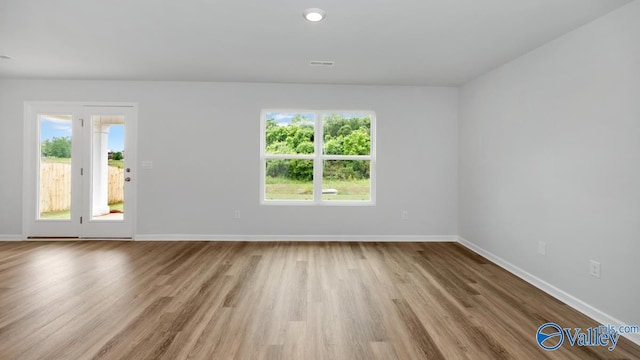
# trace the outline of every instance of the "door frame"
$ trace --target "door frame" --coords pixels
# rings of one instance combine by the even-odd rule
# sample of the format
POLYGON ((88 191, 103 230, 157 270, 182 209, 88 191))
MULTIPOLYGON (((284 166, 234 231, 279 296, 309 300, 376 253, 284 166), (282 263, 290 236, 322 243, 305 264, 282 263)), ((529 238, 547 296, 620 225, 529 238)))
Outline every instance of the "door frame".
MULTIPOLYGON (((36 168, 38 141, 37 135, 39 130, 35 118, 38 112, 46 112, 48 108, 73 109, 74 119, 85 118, 85 124, 89 121, 84 113, 86 108, 96 107, 101 108, 128 107, 132 118, 126 120, 126 147, 131 155, 127 162, 127 166, 133 169, 134 181, 128 184, 129 190, 127 194, 125 215, 130 224, 130 233, 116 238, 134 238, 136 232, 137 204, 137 131, 138 103, 128 102, 101 102, 77 101, 73 102, 59 101, 24 101, 24 114, 23 165, 23 203, 22 236, 23 240, 28 240, 32 233, 31 225, 36 215, 37 208, 36 203, 39 190, 37 180, 36 168)), ((88 193, 84 195, 86 180, 81 179, 74 186, 82 192, 76 205, 77 212, 81 213, 85 212, 88 193)), ((89 139, 85 139, 85 131, 81 130, 78 137, 74 135, 74 144, 80 143, 71 149, 74 154, 82 154, 82 149, 86 149, 89 139)), ((85 237, 78 219, 77 227, 71 226, 77 236, 70 237, 82 239, 113 238, 108 233, 101 237, 94 234, 85 237)), ((87 161, 80 155, 75 162, 84 168, 87 161)), ((60 233, 53 233, 51 238, 67 236, 60 233)), ((90 216, 83 214, 89 220, 90 216)), ((72 222, 76 220, 72 218, 72 222)))

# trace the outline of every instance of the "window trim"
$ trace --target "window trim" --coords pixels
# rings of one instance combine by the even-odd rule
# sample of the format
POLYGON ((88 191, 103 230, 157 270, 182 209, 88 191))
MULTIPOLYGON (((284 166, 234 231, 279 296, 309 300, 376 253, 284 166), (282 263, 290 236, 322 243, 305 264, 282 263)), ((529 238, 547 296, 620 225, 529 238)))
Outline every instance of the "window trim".
POLYGON ((261 110, 260 119, 260 193, 260 205, 314 206, 376 206, 376 115, 375 111, 369 110, 310 109, 267 108, 261 110), (320 141, 314 141, 314 154, 294 154, 290 155, 284 154, 266 154, 266 113, 278 113, 311 113, 315 115, 314 132, 314 139, 320 139, 320 141), (370 136, 370 155, 323 155, 323 148, 324 143, 322 114, 328 113, 369 115, 371 119, 370 136), (301 159, 312 160, 314 164, 313 200, 269 200, 265 199, 266 191, 266 160, 278 160, 301 159), (341 200, 322 200, 322 186, 323 160, 364 160, 369 161, 369 173, 370 197, 368 201, 341 200))

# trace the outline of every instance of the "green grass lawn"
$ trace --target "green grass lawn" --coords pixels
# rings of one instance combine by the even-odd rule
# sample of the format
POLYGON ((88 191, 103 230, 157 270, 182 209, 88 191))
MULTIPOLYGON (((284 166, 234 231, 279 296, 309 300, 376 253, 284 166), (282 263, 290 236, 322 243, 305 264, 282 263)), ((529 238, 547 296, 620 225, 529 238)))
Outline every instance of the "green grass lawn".
POLYGON ((124 212, 124 203, 122 202, 118 202, 120 203, 109 204, 110 210, 112 211, 116 210, 114 211, 124 212))
POLYGON ((71 162, 71 158, 58 158, 46 157, 42 157, 41 159, 41 163, 55 163, 70 164, 71 162))
POLYGON ((112 167, 116 167, 120 169, 123 169, 124 167, 124 160, 114 160, 110 159, 109 161, 108 159, 108 165, 112 167))
MULTIPOLYGON (((313 200, 313 182, 309 181, 301 181, 282 178, 277 178, 267 177, 266 181, 265 198, 268 200, 313 200)), ((350 201, 368 201, 370 198, 370 182, 367 178, 363 180, 323 180, 323 189, 335 189, 339 192, 335 195, 322 195, 323 200, 350 201)))
POLYGON ((69 220, 70 218, 70 210, 63 210, 61 211, 57 211, 45 212, 40 214, 40 219, 47 220, 69 220))

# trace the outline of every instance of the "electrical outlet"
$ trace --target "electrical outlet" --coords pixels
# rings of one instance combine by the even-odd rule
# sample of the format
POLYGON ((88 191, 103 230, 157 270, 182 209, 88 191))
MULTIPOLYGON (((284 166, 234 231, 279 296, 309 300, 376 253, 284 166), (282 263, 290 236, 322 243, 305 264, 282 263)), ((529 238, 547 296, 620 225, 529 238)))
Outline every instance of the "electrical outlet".
POLYGON ((241 215, 240 210, 235 210, 234 213, 234 219, 240 219, 241 217, 241 215))
POLYGON ((538 243, 538 253, 541 255, 546 256, 546 242, 540 241, 538 243))
POLYGON ((598 278, 600 278, 601 264, 598 262, 594 260, 590 260, 589 265, 589 272, 591 276, 598 278))
POLYGON ((401 212, 401 219, 404 220, 408 220, 409 218, 408 211, 405 210, 401 212))

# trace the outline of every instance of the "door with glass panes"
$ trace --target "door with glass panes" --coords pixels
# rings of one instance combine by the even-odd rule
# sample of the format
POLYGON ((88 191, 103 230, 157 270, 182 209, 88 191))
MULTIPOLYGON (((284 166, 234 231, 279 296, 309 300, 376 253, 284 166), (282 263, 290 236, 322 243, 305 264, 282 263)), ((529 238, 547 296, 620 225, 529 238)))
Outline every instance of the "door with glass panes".
POLYGON ((136 156, 135 149, 136 109, 134 104, 110 104, 26 103, 25 108, 25 211, 24 233, 27 238, 47 237, 60 238, 132 238, 135 208, 135 170, 136 156))

